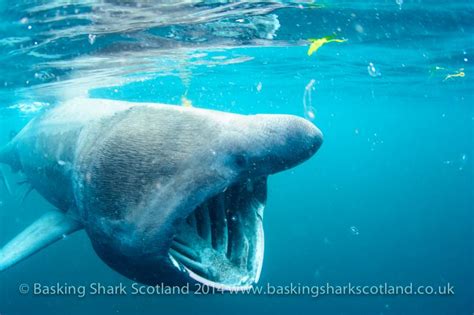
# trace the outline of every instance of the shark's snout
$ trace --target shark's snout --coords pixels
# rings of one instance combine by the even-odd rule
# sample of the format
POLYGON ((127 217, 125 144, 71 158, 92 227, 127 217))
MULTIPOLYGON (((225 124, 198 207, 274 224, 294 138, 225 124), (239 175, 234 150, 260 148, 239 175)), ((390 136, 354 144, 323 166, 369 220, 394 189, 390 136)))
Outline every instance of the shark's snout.
POLYGON ((257 163, 258 168, 271 174, 291 168, 305 161, 315 154, 320 147, 323 141, 323 136, 320 130, 312 123, 302 118, 291 115, 258 115, 254 117, 259 123, 263 124, 262 133, 260 137, 260 154, 256 154, 260 159, 260 163, 257 163))

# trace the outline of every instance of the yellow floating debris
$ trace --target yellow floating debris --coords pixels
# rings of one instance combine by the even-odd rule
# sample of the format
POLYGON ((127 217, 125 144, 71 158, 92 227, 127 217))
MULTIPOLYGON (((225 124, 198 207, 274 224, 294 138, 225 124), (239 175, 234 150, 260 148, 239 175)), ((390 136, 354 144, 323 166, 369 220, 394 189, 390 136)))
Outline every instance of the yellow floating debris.
POLYGON ((348 40, 346 39, 337 39, 332 36, 327 36, 322 38, 316 39, 308 39, 311 43, 307 53, 309 57, 321 47, 326 44, 332 42, 336 42, 340 43, 345 42, 348 40))
POLYGON ((459 69, 459 71, 455 73, 446 75, 445 79, 442 81, 447 81, 445 80, 461 77, 465 77, 465 73, 462 71, 465 69, 459 69))

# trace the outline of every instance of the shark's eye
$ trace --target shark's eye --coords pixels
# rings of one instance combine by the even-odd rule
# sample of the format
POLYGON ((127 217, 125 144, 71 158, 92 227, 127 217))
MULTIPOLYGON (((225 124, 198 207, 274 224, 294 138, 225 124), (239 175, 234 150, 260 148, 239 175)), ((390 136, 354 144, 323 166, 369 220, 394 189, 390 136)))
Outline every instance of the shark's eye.
POLYGON ((234 159, 235 163, 238 167, 243 168, 247 166, 248 162, 247 156, 244 154, 236 154, 234 157, 234 159))

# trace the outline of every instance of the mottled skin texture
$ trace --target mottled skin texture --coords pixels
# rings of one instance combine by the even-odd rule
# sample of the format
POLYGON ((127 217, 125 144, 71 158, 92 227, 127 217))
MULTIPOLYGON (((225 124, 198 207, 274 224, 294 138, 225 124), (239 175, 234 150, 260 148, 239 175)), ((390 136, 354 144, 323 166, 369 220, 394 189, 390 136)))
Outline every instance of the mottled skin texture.
POLYGON ((164 281, 173 284, 185 283, 191 280, 170 263, 167 253, 177 225, 201 203, 234 183, 247 179, 264 179, 269 175, 297 165, 314 154, 321 144, 322 136, 316 127, 303 119, 287 115, 266 115, 246 116, 206 110, 165 105, 131 103, 101 100, 74 100, 48 112, 29 124, 0 155, 0 160, 24 172, 35 189, 54 205, 80 221, 87 232, 98 255, 114 269, 132 279, 151 284, 164 281))

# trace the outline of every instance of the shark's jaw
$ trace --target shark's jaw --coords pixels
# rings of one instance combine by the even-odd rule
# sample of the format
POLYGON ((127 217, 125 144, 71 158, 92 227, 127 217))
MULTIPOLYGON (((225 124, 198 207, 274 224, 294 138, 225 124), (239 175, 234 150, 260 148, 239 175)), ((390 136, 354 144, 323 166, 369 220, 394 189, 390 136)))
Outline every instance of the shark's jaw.
POLYGON ((247 179, 233 184, 220 193, 209 198, 199 205, 178 227, 168 252, 169 258, 176 269, 185 273, 193 280, 208 286, 224 290, 244 290, 259 280, 264 254, 263 214, 266 198, 266 177, 256 179, 247 179))

